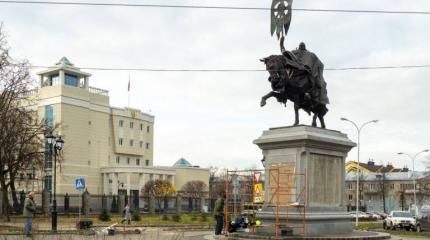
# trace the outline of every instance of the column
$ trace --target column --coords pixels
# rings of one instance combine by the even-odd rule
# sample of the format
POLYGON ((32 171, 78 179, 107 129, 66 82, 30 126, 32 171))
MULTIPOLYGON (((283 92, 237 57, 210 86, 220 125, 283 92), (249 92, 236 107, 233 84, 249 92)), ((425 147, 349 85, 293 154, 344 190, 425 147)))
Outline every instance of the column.
POLYGON ((114 195, 118 195, 118 173, 111 173, 112 185, 112 194, 114 195))
POLYGON ((109 178, 108 173, 102 173, 103 190, 103 194, 108 194, 109 192, 108 183, 109 185, 109 178))
POLYGON ((84 88, 88 90, 89 88, 89 78, 88 77, 84 77, 84 88))
POLYGON ((126 189, 128 198, 130 198, 130 173, 127 173, 126 176, 126 189))
POLYGON ((65 74, 64 70, 60 70, 59 73, 59 85, 65 85, 65 74))
POLYGON ((40 75, 40 80, 39 89, 43 87, 43 83, 44 75, 40 75))
POLYGON ((172 186, 175 186, 175 175, 171 175, 171 182, 172 186))
POLYGON ((140 173, 139 176, 139 186, 138 184, 139 188, 139 194, 143 188, 145 184, 145 178, 143 173, 140 173))

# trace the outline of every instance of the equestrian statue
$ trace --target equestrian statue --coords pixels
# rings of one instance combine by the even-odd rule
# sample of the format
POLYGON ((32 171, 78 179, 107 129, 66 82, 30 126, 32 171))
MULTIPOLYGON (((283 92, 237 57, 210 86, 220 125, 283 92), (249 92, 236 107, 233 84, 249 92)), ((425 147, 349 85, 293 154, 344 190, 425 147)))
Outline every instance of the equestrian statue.
POLYGON ((292 0, 274 0, 274 5, 272 5, 272 36, 275 32, 280 40, 280 46, 282 55, 272 55, 266 58, 260 59, 266 65, 266 69, 269 73, 269 81, 271 85, 272 91, 262 97, 260 105, 264 107, 268 98, 275 97, 279 103, 286 105, 288 99, 294 103, 295 117, 294 125, 299 125, 299 109, 302 109, 309 114, 314 113, 313 117, 312 126, 317 127, 316 119, 318 118, 320 122, 321 128, 325 128, 324 116, 328 111, 326 106, 329 102, 326 85, 323 75, 324 65, 315 54, 306 49, 306 45, 302 42, 297 50, 289 51, 285 50, 284 43, 284 36, 288 31, 291 19, 291 11, 292 0))

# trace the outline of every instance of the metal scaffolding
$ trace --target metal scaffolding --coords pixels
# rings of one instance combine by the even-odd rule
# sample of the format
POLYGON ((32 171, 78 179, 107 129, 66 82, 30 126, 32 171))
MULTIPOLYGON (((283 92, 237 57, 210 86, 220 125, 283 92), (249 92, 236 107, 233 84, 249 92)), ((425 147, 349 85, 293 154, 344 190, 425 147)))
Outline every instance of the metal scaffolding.
POLYGON ((275 215, 275 237, 279 238, 282 230, 288 231, 289 230, 300 229, 300 236, 306 236, 306 218, 307 196, 307 174, 306 170, 303 172, 295 172, 295 164, 283 164, 276 164, 269 166, 268 170, 269 174, 267 186, 270 197, 266 206, 268 207, 272 207, 275 215), (300 221, 293 223, 289 220, 291 214, 295 214, 300 221), (281 215, 286 218, 281 220, 281 215))
POLYGON ((261 208, 264 200, 264 191, 262 187, 256 191, 256 186, 263 186, 264 170, 241 170, 232 171, 228 170, 226 176, 226 188, 225 211, 225 231, 227 234, 231 220, 235 221, 244 214, 249 218, 250 222, 248 226, 251 232, 255 232, 255 224, 251 224, 256 220, 256 213, 259 208, 261 208), (259 192, 259 197, 255 194, 259 192))
MULTIPOLYGON (((243 215, 247 215, 253 223, 257 220, 256 214, 258 209, 266 208, 264 209, 272 209, 275 219, 274 227, 275 233, 275 237, 278 238, 283 235, 282 231, 300 229, 300 236, 306 236, 306 218, 307 196, 307 174, 306 170, 299 173, 295 171, 295 164, 274 164, 267 168, 267 176, 264 175, 265 170, 257 170, 227 171, 226 179, 225 220, 225 232, 227 235, 231 220, 237 219, 243 215), (296 216, 296 221, 293 223, 288 219, 292 213, 296 216), (268 194, 266 203, 264 201, 265 197, 264 194, 268 194), (268 189, 262 189, 264 185, 268 189), (298 224, 297 216, 300 220, 298 224)), ((249 224, 250 232, 255 232, 256 224, 249 224)), ((267 222, 263 224, 267 227, 267 222)))

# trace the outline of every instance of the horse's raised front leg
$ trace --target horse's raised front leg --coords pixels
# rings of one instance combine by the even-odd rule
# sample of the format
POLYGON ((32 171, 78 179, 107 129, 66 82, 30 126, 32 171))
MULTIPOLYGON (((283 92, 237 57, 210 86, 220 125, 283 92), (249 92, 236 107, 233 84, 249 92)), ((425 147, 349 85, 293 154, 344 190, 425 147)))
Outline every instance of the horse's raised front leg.
POLYGON ((294 127, 295 126, 299 124, 299 107, 297 103, 294 103, 295 119, 294 127))
POLYGON ((325 129, 326 128, 324 120, 324 116, 320 114, 319 113, 318 117, 320 121, 321 125, 321 128, 325 129))
POLYGON ((317 127, 317 125, 316 120, 318 115, 317 115, 315 112, 313 116, 312 125, 313 127, 317 127))
POLYGON ((266 100, 272 97, 275 97, 277 93, 273 91, 271 92, 270 92, 262 97, 260 104, 261 108, 262 107, 266 105, 266 100))

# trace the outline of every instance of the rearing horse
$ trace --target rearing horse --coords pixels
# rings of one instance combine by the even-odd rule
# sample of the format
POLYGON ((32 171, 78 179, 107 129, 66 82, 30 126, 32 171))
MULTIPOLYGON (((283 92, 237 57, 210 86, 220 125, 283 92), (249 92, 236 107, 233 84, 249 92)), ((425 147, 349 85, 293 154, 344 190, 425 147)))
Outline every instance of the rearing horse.
POLYGON ((280 102, 286 104, 287 100, 294 102, 295 118, 294 126, 299 124, 299 109, 302 109, 310 115, 311 112, 314 113, 312 124, 315 128, 317 125, 316 118, 320 119, 321 128, 325 128, 324 116, 328 111, 325 104, 320 103, 311 97, 310 93, 313 87, 311 83, 313 77, 309 69, 305 66, 297 62, 295 56, 290 52, 286 51, 283 55, 272 55, 260 60, 265 63, 266 69, 270 75, 268 79, 271 84, 272 91, 262 97, 260 105, 265 106, 267 98, 274 97, 280 102))

